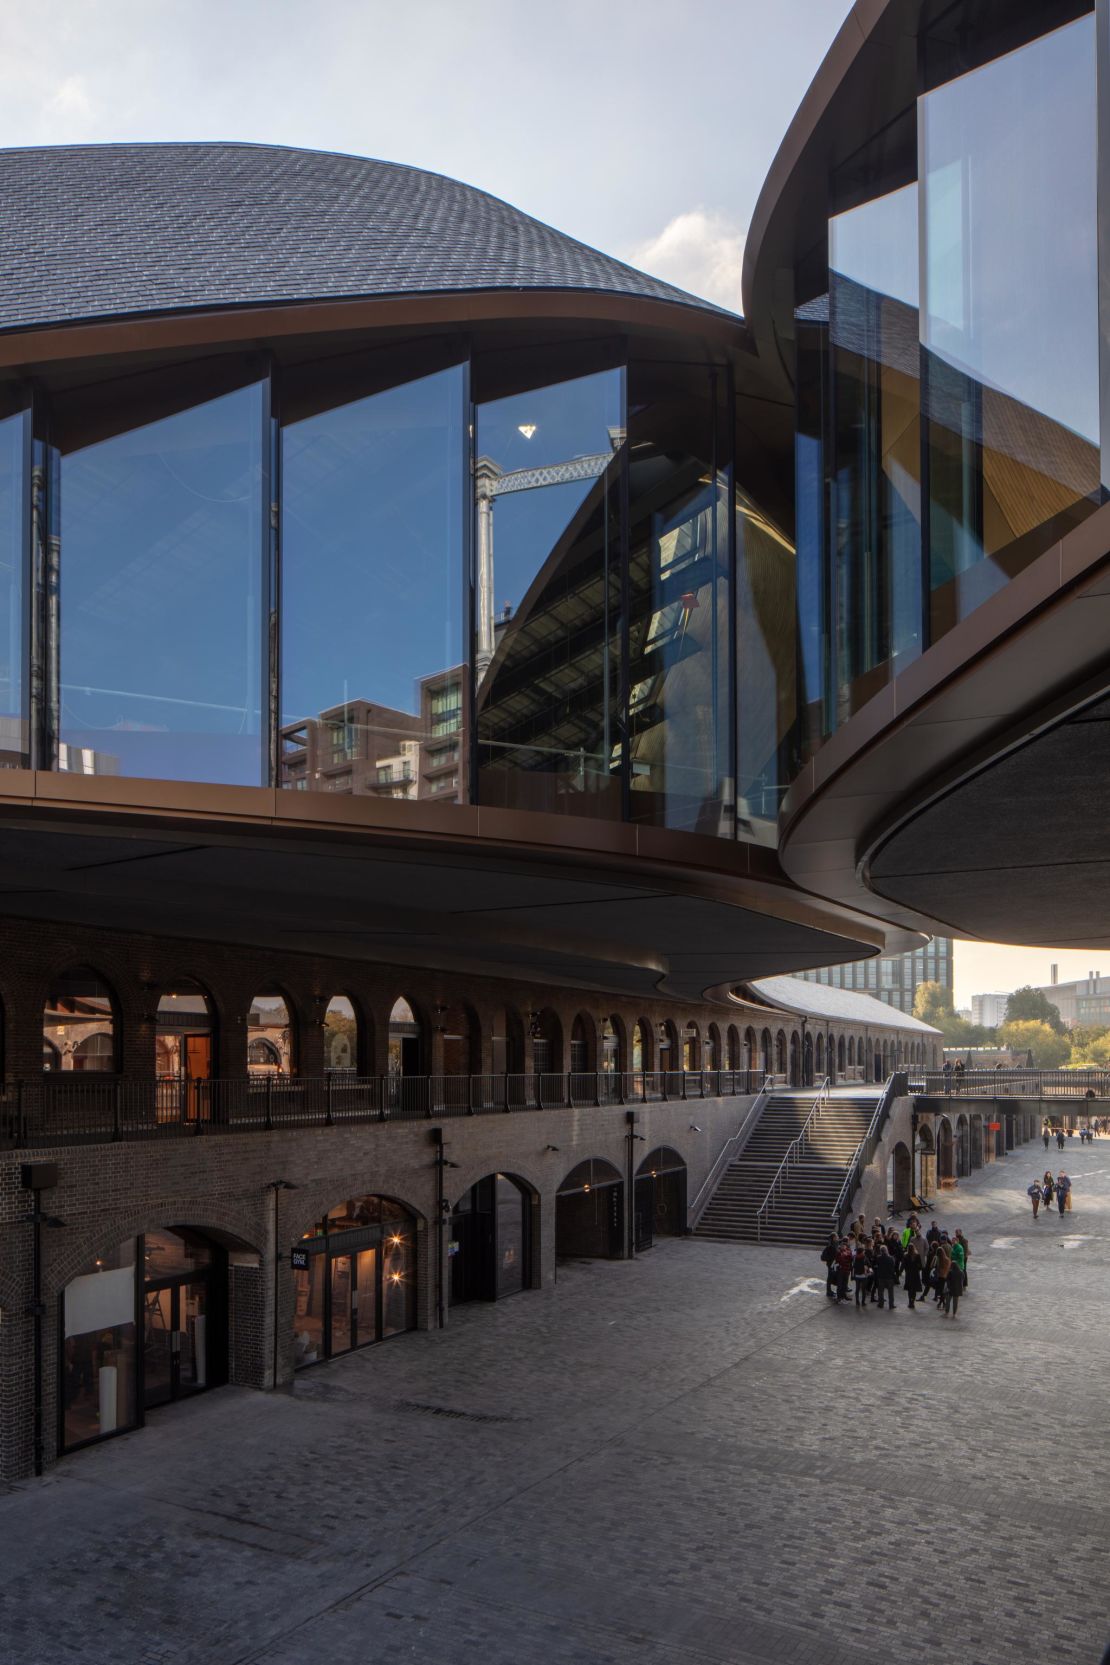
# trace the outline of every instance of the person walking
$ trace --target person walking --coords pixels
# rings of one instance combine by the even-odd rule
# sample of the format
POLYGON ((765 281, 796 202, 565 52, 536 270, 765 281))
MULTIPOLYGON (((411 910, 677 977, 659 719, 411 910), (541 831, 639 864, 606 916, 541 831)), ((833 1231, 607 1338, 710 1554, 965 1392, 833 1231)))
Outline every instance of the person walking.
POLYGON ((1042 1181, 1035 1180, 1027 1189, 1027 1195, 1031 1198, 1034 1221, 1038 1219, 1042 1196, 1042 1181))
POLYGON ((943 1314, 958 1318, 958 1305, 964 1286, 964 1273, 957 1260, 953 1257, 946 1276, 943 1303, 943 1314))
POLYGON ((866 1307, 871 1284, 872 1270, 867 1249, 861 1244, 856 1251, 852 1272, 855 1288, 855 1302, 856 1308, 866 1307))
POLYGON ((921 1256, 915 1244, 912 1241, 906 1250, 903 1263, 904 1285, 910 1310, 916 1310, 916 1302, 923 1289, 923 1270, 921 1256))
POLYGON ((832 1232, 821 1254, 821 1260, 826 1266, 826 1297, 836 1300, 837 1263, 839 1252, 840 1240, 836 1232, 832 1232))
POLYGON ((1070 1190, 1070 1179, 1062 1170, 1056 1180, 1056 1194, 1059 1216, 1062 1218, 1069 1204, 1070 1190))
POLYGON ((970 1246, 965 1234, 961 1228, 957 1228, 955 1237, 963 1252, 963 1259, 961 1265, 964 1277, 963 1292, 966 1296, 969 1286, 969 1272, 970 1246))
POLYGON ((1045 1150, 1048 1151, 1051 1134, 1049 1124, 1046 1122, 1043 1127, 1042 1132, 1043 1141, 1045 1150))
POLYGON ((878 1293, 878 1305, 881 1311, 884 1305, 884 1298, 888 1299, 890 1312, 894 1311, 894 1292, 896 1281, 896 1269, 894 1259, 885 1241, 880 1247, 874 1262, 873 1281, 878 1293))
POLYGON ((1058 1127, 1057 1130, 1056 1136, 1058 1148, 1061 1152, 1064 1148, 1065 1142, 1065 1134, 1062 1127, 1058 1127))

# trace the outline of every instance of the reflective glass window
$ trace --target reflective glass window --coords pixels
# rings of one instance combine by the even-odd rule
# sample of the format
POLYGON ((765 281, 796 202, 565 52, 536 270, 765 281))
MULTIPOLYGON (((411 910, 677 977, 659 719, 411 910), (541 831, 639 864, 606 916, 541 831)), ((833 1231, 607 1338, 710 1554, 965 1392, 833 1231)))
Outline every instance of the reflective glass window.
POLYGON ((795 549, 791 542, 742 490, 735 491, 737 658, 738 719, 737 724, 737 830, 741 837, 772 846, 777 840, 777 820, 781 801, 795 773, 798 740, 797 579, 795 549))
POLYGON ((458 768, 458 746, 464 746, 463 552, 466 452, 466 368, 458 363, 418 379, 374 388, 384 372, 367 371, 336 385, 324 367, 294 385, 284 404, 282 439, 282 785, 305 790, 335 790, 411 802, 431 797, 446 803, 465 797, 466 772, 458 768))
POLYGON ((0 419, 0 767, 18 767, 27 765, 27 732, 23 701, 23 581, 26 539, 27 441, 27 414, 20 412, 0 419))
POLYGON ((115 1067, 115 1021, 111 990, 95 972, 78 969, 56 978, 46 1001, 43 1017, 43 1067, 47 1072, 112 1072, 115 1067))
POLYGON ((399 1222, 384 1233, 381 1247, 382 1277, 381 1329, 383 1338, 413 1328, 415 1323, 415 1241, 410 1221, 399 1222))
POLYGON ((1095 23, 1090 15, 927 94, 920 102, 920 170, 924 193, 925 258, 922 315, 928 454, 932 631, 934 638, 975 607, 1091 509, 1100 487, 1098 361, 1095 23))
POLYGON ((326 1071, 333 1072, 354 1073, 358 1068, 358 1024, 356 1012, 350 999, 344 996, 335 996, 328 1002, 324 1022, 324 1063, 326 1071))
POLYGON ((836 677, 836 722, 844 721, 922 649, 920 357, 918 303, 918 188, 913 184, 834 217, 829 224, 829 338, 831 351, 830 570, 836 677))
POLYGON ((247 1024, 247 1062, 249 1074, 260 1076, 278 1074, 287 1075, 292 1073, 292 1045, 293 1033, 289 1010, 286 1001, 280 994, 270 993, 254 997, 249 1010, 247 1024))
POLYGON ((67 1449, 135 1425, 137 1420, 136 1275, 135 1241, 131 1240, 94 1258, 66 1287, 63 1298, 62 1382, 63 1444, 67 1449))
POLYGON ((623 372, 613 369, 489 400, 478 405, 475 445, 475 698, 481 802, 520 808, 619 817, 621 753, 618 713, 620 674, 620 617, 619 454, 624 441, 623 372))
POLYGON ((147 389, 142 397, 100 388, 95 403, 58 401, 58 438, 61 452, 60 767, 82 772, 257 785, 261 775, 263 386, 257 382, 200 402, 182 404, 150 419, 150 411, 173 403, 172 390, 147 389))
POLYGON ((728 663, 730 634, 728 496, 731 425, 722 404, 722 380, 701 367, 635 365, 629 371, 629 699, 630 795, 632 819, 704 834, 732 836, 734 812, 728 663))
POLYGON ((797 310, 795 320, 796 382, 795 442, 795 517, 799 700, 798 743, 802 758, 808 758, 829 732, 831 724, 829 628, 830 607, 826 551, 825 427, 829 349, 829 297, 825 295, 797 310))

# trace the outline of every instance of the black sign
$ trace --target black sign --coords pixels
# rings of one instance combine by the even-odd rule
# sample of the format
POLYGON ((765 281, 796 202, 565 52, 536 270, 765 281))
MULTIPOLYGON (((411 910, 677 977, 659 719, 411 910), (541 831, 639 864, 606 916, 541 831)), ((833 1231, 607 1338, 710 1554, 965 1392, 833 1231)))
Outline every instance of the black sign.
POLYGON ((290 1257, 291 1265, 293 1269, 308 1269, 309 1263, 309 1255, 307 1251, 303 1250, 292 1250, 290 1257))

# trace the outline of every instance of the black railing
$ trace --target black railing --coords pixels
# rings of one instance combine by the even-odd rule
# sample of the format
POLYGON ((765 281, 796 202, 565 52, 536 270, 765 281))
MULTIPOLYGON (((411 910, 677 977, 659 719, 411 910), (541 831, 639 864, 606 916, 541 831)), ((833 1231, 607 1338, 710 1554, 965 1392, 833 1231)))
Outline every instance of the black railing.
POLYGON ((1069 1069, 1047 1070, 1004 1068, 1000 1069, 968 1069, 961 1074, 955 1071, 910 1072, 909 1089, 914 1096, 971 1096, 985 1098, 1084 1098, 1090 1094, 1099 1099, 1110 1098, 1110 1071, 1098 1069, 1069 1069))
POLYGON ((763 1071, 605 1072, 530 1074, 355 1077, 341 1072, 318 1078, 289 1077, 275 1073, 234 1080, 136 1080, 93 1074, 47 1077, 38 1083, 13 1083, 0 1098, 0 1143, 8 1147, 145 1139, 389 1121, 406 1121, 525 1111, 739 1096, 758 1093, 764 1081, 763 1071))
POLYGON ((904 1072, 895 1072, 885 1083, 870 1124, 850 1164, 842 1187, 831 1213, 831 1227, 839 1232, 857 1190, 880 1145, 892 1107, 896 1099, 906 1095, 908 1088, 907 1077, 904 1072))

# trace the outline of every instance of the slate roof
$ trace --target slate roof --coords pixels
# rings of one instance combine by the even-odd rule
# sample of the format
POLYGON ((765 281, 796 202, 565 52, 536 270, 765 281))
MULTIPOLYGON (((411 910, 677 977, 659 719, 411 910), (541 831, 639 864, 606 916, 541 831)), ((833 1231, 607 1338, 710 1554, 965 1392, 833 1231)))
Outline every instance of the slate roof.
POLYGON ((940 1031, 899 1009, 866 994, 808 982, 791 976, 779 976, 759 980, 748 985, 754 994, 774 1006, 800 1014, 873 1027, 881 1026, 931 1035, 939 1035, 940 1031))
POLYGON ((701 311, 721 313, 719 309, 556 231, 482 191, 439 175, 392 163, 332 153, 233 143, 163 143, 61 146, 0 151, 0 331, 110 317, 190 309, 380 295, 499 289, 600 291, 680 303, 701 311))

